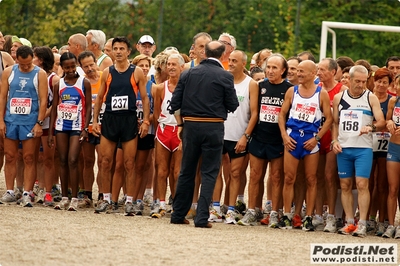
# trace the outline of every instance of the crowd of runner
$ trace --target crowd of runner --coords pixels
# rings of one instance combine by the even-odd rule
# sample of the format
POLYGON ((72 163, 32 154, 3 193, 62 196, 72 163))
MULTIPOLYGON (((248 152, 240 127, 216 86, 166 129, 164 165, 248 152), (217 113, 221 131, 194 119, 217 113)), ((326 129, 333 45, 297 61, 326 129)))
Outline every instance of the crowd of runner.
MULTIPOLYGON (((322 58, 318 63, 310 52, 305 51, 289 58, 266 48, 254 54, 249 65, 246 53, 236 49, 236 38, 223 32, 218 38, 225 50, 219 61, 224 69, 232 74, 239 107, 223 121, 225 129, 221 168, 215 185, 208 221, 246 226, 259 224, 272 228, 288 229, 297 228, 307 231, 317 230, 363 237, 370 234, 387 238, 400 238, 400 227, 395 220, 398 205, 400 177, 400 90, 400 57, 389 55, 384 66, 376 66, 365 60, 341 56, 336 59, 322 58), (248 196, 245 203, 245 189, 248 196)), ((123 210, 127 216, 143 215, 146 206, 150 207, 150 216, 159 219, 171 211, 182 160, 182 143, 179 135, 186 121, 193 121, 194 117, 184 117, 182 122, 172 113, 170 103, 183 72, 200 64, 206 57, 205 50, 213 37, 202 31, 193 37, 193 43, 187 54, 169 46, 153 57, 157 47, 153 37, 143 35, 134 47, 140 54, 132 59, 132 46, 126 37, 107 38, 102 30, 90 30, 84 35, 79 33, 71 36, 64 47, 33 46, 27 39, 0 33, 0 168, 4 168, 6 190, 0 200, 0 204, 16 203, 26 208, 39 204, 59 210, 77 211, 83 208, 94 208, 94 213, 118 213, 123 210), (94 199, 92 193, 94 183, 98 186, 98 197, 94 199)), ((198 170, 191 208, 186 217, 191 220, 196 214, 200 185, 200 168, 198 170)))

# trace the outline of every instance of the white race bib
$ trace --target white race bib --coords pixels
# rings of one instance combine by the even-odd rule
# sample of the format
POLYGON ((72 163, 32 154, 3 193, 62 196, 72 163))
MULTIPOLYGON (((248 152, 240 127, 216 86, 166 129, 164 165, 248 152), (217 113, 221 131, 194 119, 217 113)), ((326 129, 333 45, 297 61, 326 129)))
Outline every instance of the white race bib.
POLYGON ((58 117, 59 119, 68 120, 74 121, 77 120, 78 114, 78 106, 73 104, 62 103, 58 105, 57 109, 58 117))
POLYGON ((396 125, 400 125, 400 107, 394 107, 392 118, 393 121, 396 125))
POLYGON ((111 99, 111 110, 113 111, 128 110, 128 96, 126 95, 124 96, 113 96, 111 99))
POLYGON ((10 101, 10 114, 13 114, 26 115, 31 113, 32 99, 28 98, 12 98, 10 101))
POLYGON ((388 146, 391 135, 389 132, 373 132, 372 137, 373 135, 373 151, 376 152, 387 152, 388 150, 388 146))
POLYGON ((297 103, 295 109, 294 114, 294 118, 305 122, 312 123, 314 122, 316 113, 316 107, 297 103))
POLYGON ((362 116, 363 112, 361 111, 347 110, 342 110, 340 113, 340 123, 339 125, 341 132, 345 133, 349 135, 354 136, 359 135, 362 124, 362 116))
POLYGON ((278 123, 278 119, 281 108, 280 106, 276 106, 261 104, 260 109, 259 117, 259 121, 261 122, 278 123))

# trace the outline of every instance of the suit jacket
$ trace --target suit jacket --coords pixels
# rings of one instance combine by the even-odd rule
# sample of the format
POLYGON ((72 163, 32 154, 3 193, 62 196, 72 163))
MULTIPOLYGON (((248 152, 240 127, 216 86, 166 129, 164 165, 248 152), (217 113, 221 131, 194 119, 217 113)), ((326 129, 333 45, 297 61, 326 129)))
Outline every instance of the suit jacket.
POLYGON ((227 112, 234 112, 239 105, 234 86, 234 80, 232 74, 224 70, 220 62, 212 57, 204 60, 197 66, 182 73, 178 83, 172 96, 170 113, 173 114, 176 110, 181 109, 181 116, 186 116, 208 118, 221 118, 226 120, 227 116, 227 112))

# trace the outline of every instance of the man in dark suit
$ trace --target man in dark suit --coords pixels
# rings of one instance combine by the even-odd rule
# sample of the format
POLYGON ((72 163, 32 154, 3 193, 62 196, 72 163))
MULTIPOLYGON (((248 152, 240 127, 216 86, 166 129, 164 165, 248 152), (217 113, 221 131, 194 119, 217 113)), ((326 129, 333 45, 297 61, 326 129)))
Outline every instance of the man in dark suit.
POLYGON ((196 227, 212 228, 212 226, 208 221, 210 204, 221 161, 224 135, 224 121, 227 117, 227 112, 234 112, 239 105, 234 86, 233 75, 223 69, 220 59, 225 50, 225 45, 217 41, 212 41, 206 45, 205 52, 207 59, 203 60, 198 66, 183 72, 172 97, 170 108, 170 113, 175 115, 178 125, 178 131, 182 141, 183 147, 182 164, 173 205, 173 212, 171 216, 171 223, 180 224, 189 224, 185 217, 191 206, 195 183, 196 168, 200 157, 202 155, 201 172, 201 191, 198 201, 197 214, 194 221, 196 227))

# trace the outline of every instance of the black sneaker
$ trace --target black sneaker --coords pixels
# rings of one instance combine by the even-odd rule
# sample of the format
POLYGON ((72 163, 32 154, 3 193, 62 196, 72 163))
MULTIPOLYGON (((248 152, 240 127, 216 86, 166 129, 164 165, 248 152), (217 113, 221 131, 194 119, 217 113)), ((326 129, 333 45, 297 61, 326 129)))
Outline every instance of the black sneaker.
POLYGON ((239 200, 238 200, 235 205, 235 211, 240 214, 244 215, 246 212, 246 205, 243 201, 239 200))
POLYGON ((302 230, 305 231, 314 231, 315 229, 312 223, 312 219, 311 216, 307 216, 303 223, 302 230))
POLYGON ((285 215, 283 216, 282 216, 278 224, 279 228, 282 229, 292 229, 292 224, 290 219, 285 215))

